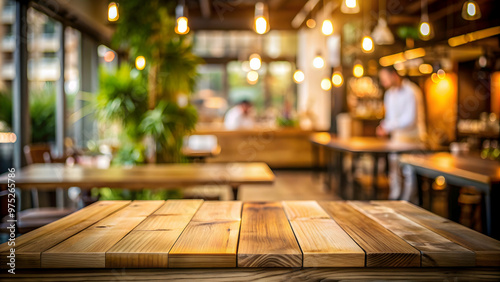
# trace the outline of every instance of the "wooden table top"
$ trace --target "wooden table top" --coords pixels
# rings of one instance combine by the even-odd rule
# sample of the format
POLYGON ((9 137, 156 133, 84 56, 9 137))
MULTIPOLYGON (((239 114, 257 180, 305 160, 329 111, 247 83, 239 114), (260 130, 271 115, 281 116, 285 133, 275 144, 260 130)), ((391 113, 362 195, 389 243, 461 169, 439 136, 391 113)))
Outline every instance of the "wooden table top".
POLYGON ((194 149, 187 147, 183 147, 181 151, 184 156, 192 158, 201 158, 214 157, 219 155, 221 151, 221 147, 218 145, 212 148, 208 149, 194 149))
MULTIPOLYGON (((500 242, 406 202, 399 201, 345 202, 290 201, 278 202, 256 202, 185 200, 170 200, 166 201, 101 201, 45 226, 16 238, 16 268, 231 268, 304 267, 451 267, 500 266, 500 242)), ((1 267, 7 267, 6 260, 11 247, 6 244, 0 245, 0 257, 1 267)))
POLYGON ((408 143, 394 142, 389 139, 373 137, 353 137, 345 139, 338 138, 328 133, 317 133, 311 137, 310 141, 316 144, 328 147, 337 150, 358 153, 400 153, 409 152, 428 151, 429 149, 426 145, 415 143, 408 143))
POLYGON ((457 177, 463 178, 478 182, 487 184, 500 183, 500 163, 495 161, 482 159, 477 156, 456 156, 449 153, 434 153, 436 154, 416 155, 403 155, 399 158, 401 163, 439 172, 457 177))
MULTIPOLYGON (((27 166, 16 172, 15 179, 17 187, 23 188, 28 187, 47 188, 76 186, 84 188, 105 187, 135 189, 152 188, 167 188, 209 184, 220 185, 263 184, 269 184, 273 183, 275 176, 266 163, 240 163, 218 164, 204 163, 202 164, 159 164, 128 167, 111 167, 107 169, 92 168, 79 166, 67 166, 63 164, 36 164, 27 166)), ((7 184, 7 174, 2 174, 0 178, 0 184, 7 184)))

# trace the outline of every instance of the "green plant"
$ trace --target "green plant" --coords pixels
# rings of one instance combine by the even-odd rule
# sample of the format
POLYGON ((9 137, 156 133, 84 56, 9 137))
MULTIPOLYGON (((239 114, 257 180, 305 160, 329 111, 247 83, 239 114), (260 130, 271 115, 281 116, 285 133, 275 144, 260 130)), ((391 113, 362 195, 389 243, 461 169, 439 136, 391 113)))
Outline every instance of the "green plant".
POLYGON ((32 130, 32 143, 43 143, 52 142, 55 140, 56 120, 56 104, 55 85, 52 83, 45 83, 42 88, 34 88, 29 91, 29 105, 32 130))
POLYGON ((147 112, 139 127, 140 130, 153 137, 157 141, 157 154, 159 161, 166 162, 182 162, 183 160, 182 156, 180 153, 184 135, 194 129, 197 119, 197 114, 196 110, 193 106, 179 107, 176 103, 161 101, 156 108, 147 112))
POLYGON ((0 121, 5 122, 6 125, 10 128, 12 128, 12 103, 11 94, 6 91, 0 91, 0 121))

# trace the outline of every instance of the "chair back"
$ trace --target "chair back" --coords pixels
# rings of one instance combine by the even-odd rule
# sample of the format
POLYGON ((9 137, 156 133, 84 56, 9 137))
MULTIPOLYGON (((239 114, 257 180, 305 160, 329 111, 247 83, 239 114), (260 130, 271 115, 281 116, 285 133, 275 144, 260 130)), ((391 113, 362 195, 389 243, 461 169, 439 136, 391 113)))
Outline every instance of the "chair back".
POLYGON ((38 163, 45 163, 44 153, 49 153, 50 155, 51 150, 50 145, 46 144, 30 144, 32 145, 28 145, 24 146, 24 152, 26 160, 26 161, 28 165, 38 163))

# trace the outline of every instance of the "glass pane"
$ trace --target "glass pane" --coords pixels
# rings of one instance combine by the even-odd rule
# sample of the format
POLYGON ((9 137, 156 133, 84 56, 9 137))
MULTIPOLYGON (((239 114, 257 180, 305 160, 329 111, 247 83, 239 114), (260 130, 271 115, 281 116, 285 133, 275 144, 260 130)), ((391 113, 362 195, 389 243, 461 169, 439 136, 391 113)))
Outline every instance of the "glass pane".
MULTIPOLYGON (((81 79, 80 70, 80 47, 81 33, 77 30, 69 27, 65 29, 65 68, 64 72, 65 80, 66 108, 66 136, 71 138, 75 136, 75 124, 80 118, 81 113, 77 111, 76 98, 80 90, 80 83, 81 79)), ((69 146, 73 144, 65 144, 69 146)))
POLYGON ((59 50, 59 35, 62 30, 62 25, 58 22, 50 18, 46 15, 31 8, 28 11, 28 85, 30 109, 32 138, 30 139, 34 143, 48 143, 53 144, 55 137, 55 132, 56 82, 60 76, 60 71, 59 60, 56 55, 59 50))
POLYGON ((0 173, 6 172, 9 167, 12 167, 13 147, 13 143, 16 138, 12 131, 12 85, 15 75, 15 70, 13 62, 13 55, 15 48, 14 23, 15 23, 15 2, 12 0, 0 0, 0 173))

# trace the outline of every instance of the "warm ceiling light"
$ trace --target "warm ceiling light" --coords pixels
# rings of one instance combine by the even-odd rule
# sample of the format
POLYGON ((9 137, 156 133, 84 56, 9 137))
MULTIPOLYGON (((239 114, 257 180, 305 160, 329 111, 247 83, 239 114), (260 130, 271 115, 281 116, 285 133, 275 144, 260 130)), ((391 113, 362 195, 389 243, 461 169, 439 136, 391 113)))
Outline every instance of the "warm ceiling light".
POLYGON ((109 63, 113 61, 115 57, 115 53, 114 52, 109 50, 110 51, 107 51, 104 55, 104 61, 109 63))
POLYGON ((364 36, 362 40, 362 51, 365 53, 370 53, 374 51, 374 43, 371 37, 369 36, 364 36))
POLYGON ((177 24, 176 22, 175 32, 178 34, 186 34, 189 32, 188 19, 185 17, 181 17, 177 18, 177 24))
POLYGON ((362 65, 360 64, 355 64, 353 68, 353 75, 358 78, 362 77, 364 73, 364 69, 362 65))
POLYGON ((358 4, 357 5, 357 0, 343 0, 342 3, 341 8, 341 12, 347 14, 351 14, 358 13, 360 10, 360 8, 358 4))
POLYGON ((113 22, 118 20, 119 18, 118 6, 117 3, 113 2, 110 2, 108 6, 108 21, 113 22))
POLYGON ((325 78, 323 78, 321 82, 321 88, 326 91, 330 90, 332 86, 332 84, 330 80, 331 79, 325 78))
POLYGON ((433 72, 433 67, 429 64, 421 64, 419 67, 419 71, 423 74, 429 74, 433 72))
POLYGON ((478 4, 473 0, 469 0, 465 2, 462 9, 462 17, 466 20, 476 20, 480 18, 481 18, 481 12, 478 4))
POLYGON ((299 84, 303 82, 305 78, 305 77, 304 73, 300 70, 296 70, 293 75, 293 78, 294 82, 299 84))
POLYGON ((268 18, 269 18, 267 14, 267 8, 265 4, 261 2, 259 2, 255 4, 254 25, 254 27, 255 31, 259 34, 264 34, 268 32, 270 28, 268 18))
POLYGON ((440 80, 437 75, 438 74, 434 73, 431 75, 431 79, 434 83, 438 83, 440 80))
POLYGON ((315 27, 316 27, 316 21, 313 19, 311 18, 306 21, 306 26, 311 29, 315 27))
POLYGON ((251 71, 247 73, 247 77, 246 78, 248 83, 252 85, 256 84, 258 80, 259 76, 259 74, 255 71, 251 71))
POLYGON ((427 40, 431 39, 434 35, 433 29, 431 24, 430 23, 428 13, 428 9, 427 0, 421 0, 421 12, 422 10, 421 16, 421 20, 419 24, 419 37, 423 40, 427 40))
POLYGON ((341 73, 342 72, 337 71, 333 74, 332 78, 332 82, 335 87, 340 87, 343 83, 343 77, 341 73))
POLYGON ((187 8, 183 4, 179 4, 178 6, 177 4, 175 11, 176 21, 175 32, 178 34, 187 34, 190 30, 188 24, 187 12, 187 8))
POLYGON ((144 56, 138 56, 135 60, 135 65, 138 70, 142 70, 144 69, 146 65, 146 61, 144 56))
POLYGON ((448 43, 451 47, 455 47, 461 45, 478 40, 479 40, 490 37, 500 34, 500 26, 496 26, 494 27, 493 27, 477 31, 465 34, 450 38, 448 41, 448 43))
POLYGON ((318 69, 319 69, 323 68, 325 63, 324 64, 324 60, 320 55, 316 56, 313 60, 313 66, 318 69))
POLYGON ((331 21, 329 20, 324 20, 322 26, 322 33, 327 36, 333 34, 333 25, 331 21))
POLYGON ((250 69, 255 70, 256 70, 260 69, 261 65, 262 64, 260 55, 256 54, 252 54, 249 59, 249 63, 250 69))
POLYGON ((425 21, 422 21, 419 26, 419 32, 421 39, 426 40, 430 39, 432 36, 432 28, 430 23, 425 21))

